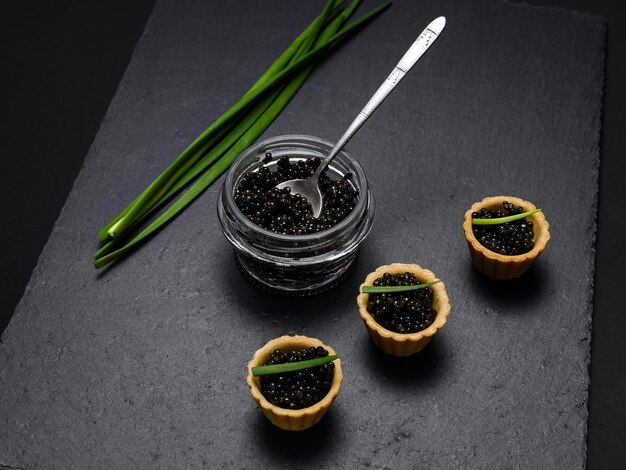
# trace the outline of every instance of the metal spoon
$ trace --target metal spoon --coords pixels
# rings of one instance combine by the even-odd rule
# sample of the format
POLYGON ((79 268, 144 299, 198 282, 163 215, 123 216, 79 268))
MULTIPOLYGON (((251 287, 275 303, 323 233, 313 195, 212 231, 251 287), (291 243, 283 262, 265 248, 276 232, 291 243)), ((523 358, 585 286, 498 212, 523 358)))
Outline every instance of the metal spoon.
POLYGON ((391 73, 371 98, 330 152, 321 162, 314 174, 310 178, 290 180, 279 184, 275 187, 281 189, 289 187, 294 194, 299 194, 310 202, 314 217, 319 217, 322 210, 323 200, 319 185, 319 178, 322 172, 390 93, 436 39, 444 28, 446 23, 445 17, 441 16, 431 22, 407 51, 391 73))

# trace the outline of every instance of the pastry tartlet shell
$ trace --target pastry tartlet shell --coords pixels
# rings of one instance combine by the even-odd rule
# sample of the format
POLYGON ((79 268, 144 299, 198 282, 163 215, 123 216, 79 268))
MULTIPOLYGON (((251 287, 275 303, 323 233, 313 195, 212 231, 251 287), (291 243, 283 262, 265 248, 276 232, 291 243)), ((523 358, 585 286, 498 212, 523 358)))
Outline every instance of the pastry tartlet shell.
POLYGON ((359 313, 375 345, 386 353, 398 357, 410 356, 422 350, 430 341, 432 337, 446 322, 451 308, 448 296, 443 282, 430 286, 433 292, 433 306, 437 312, 435 319, 429 327, 416 333, 402 334, 388 330, 376 322, 374 318, 367 310, 367 305, 369 294, 361 292, 364 286, 373 286, 374 281, 385 273, 396 274, 411 273, 422 283, 431 282, 437 279, 432 272, 415 264, 394 263, 389 265, 381 266, 367 276, 359 288, 360 293, 356 300, 359 308, 359 313))
POLYGON ((275 425, 283 430, 296 431, 305 430, 318 423, 328 410, 339 393, 343 377, 340 359, 333 361, 335 365, 333 379, 330 390, 322 400, 309 407, 296 410, 291 410, 279 407, 269 402, 263 395, 260 388, 260 377, 252 376, 252 368, 263 365, 268 360, 270 355, 274 350, 279 349, 284 352, 290 352, 298 349, 322 346, 332 355, 336 355, 334 349, 324 344, 318 339, 305 336, 282 336, 270 341, 264 346, 256 351, 248 365, 247 383, 250 388, 252 396, 265 416, 275 425))
POLYGON ((544 250, 550 237, 549 225, 543 212, 539 212, 527 217, 533 222, 534 240, 535 244, 532 250, 527 253, 512 256, 502 255, 486 248, 477 240, 473 232, 472 219, 472 214, 483 208, 490 209, 502 207, 502 203, 506 201, 523 208, 524 212, 536 209, 535 205, 522 199, 511 196, 485 197, 482 201, 473 204, 471 208, 466 212, 463 227, 472 262, 476 269, 488 277, 497 280, 509 280, 518 278, 532 265, 535 260, 544 250))

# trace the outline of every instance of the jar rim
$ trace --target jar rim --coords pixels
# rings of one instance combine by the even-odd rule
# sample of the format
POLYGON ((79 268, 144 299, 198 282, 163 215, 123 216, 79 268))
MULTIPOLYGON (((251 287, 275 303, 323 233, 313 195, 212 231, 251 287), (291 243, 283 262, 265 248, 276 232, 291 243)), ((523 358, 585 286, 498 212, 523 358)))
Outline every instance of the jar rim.
MULTIPOLYGON (((294 140, 309 141, 316 144, 323 144, 329 147, 329 152, 335 144, 319 137, 301 134, 287 134, 269 138, 252 145, 235 160, 227 174, 224 186, 226 190, 224 196, 238 219, 248 228, 256 231, 266 237, 280 242, 303 241, 311 241, 322 237, 329 236, 341 231, 352 222, 354 215, 362 212, 367 204, 368 182, 364 170, 354 156, 343 148, 337 156, 343 156, 351 166, 351 172, 355 174, 355 179, 360 182, 359 193, 355 207, 343 220, 328 229, 303 235, 279 234, 266 229, 252 222, 239 208, 234 199, 234 175, 239 163, 261 147, 281 143, 287 143, 294 140)), ((298 142, 294 142, 294 147, 297 147, 298 142)))

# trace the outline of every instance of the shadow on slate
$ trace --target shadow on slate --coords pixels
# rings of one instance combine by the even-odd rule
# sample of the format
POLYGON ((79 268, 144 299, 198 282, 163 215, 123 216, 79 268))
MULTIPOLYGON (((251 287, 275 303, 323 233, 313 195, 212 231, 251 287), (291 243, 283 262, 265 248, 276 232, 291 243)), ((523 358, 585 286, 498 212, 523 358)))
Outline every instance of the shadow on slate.
POLYGON ((423 351, 423 353, 403 358, 397 358, 388 355, 377 348, 369 340, 363 344, 362 356, 373 370, 373 378, 383 383, 388 382, 390 387, 408 387, 426 382, 431 386, 436 384, 440 375, 445 374, 446 360, 452 353, 450 346, 446 344, 446 337, 435 337, 423 351))
MULTIPOLYGON (((442 14, 449 20, 444 34, 350 144, 350 151, 361 160, 376 195, 378 211, 373 230, 353 271, 342 284, 320 296, 298 300, 275 297, 252 286, 239 273, 216 218, 217 184, 139 251, 100 276, 91 266, 98 228, 126 204, 199 133, 237 99, 322 7, 322 2, 303 2, 296 11, 284 2, 214 2, 165 0, 158 2, 118 90, 0 346, 0 465, 28 468, 136 468, 283 468, 300 467, 581 468, 585 466, 589 349, 604 54, 605 22, 600 18, 563 10, 514 5, 498 0, 395 1, 392 8, 323 63, 265 136, 302 132, 335 140, 426 23, 442 14), (335 348, 342 359, 345 377, 340 396, 321 425, 302 434, 287 434, 270 426, 255 407, 244 381, 248 359, 268 340, 285 333, 314 335, 335 348), (419 357, 397 360, 384 356, 372 346, 354 306, 358 283, 376 266, 395 261, 420 263, 444 280, 453 305, 449 322, 419 357), (508 194, 526 198, 543 208, 551 225, 552 240, 536 266, 521 280, 503 285, 484 279, 470 268, 461 226, 466 208, 487 195, 508 194)), ((361 12, 375 4, 366 0, 361 12)))
POLYGON ((273 466, 293 468, 306 465, 315 466, 319 459, 320 452, 331 454, 338 451, 345 441, 344 435, 348 432, 341 418, 331 409, 319 424, 307 430, 295 433, 282 431, 274 426, 260 413, 251 414, 246 424, 248 428, 246 437, 253 443, 264 450, 269 465, 273 466))
POLYGON ((545 297, 556 294, 554 279, 548 271, 549 266, 542 263, 536 263, 521 278, 504 283, 487 278, 474 269, 468 259, 467 268, 467 281, 471 288, 477 291, 487 299, 490 305, 488 312, 500 311, 506 314, 517 314, 521 316, 533 316, 534 308, 539 306, 545 297))

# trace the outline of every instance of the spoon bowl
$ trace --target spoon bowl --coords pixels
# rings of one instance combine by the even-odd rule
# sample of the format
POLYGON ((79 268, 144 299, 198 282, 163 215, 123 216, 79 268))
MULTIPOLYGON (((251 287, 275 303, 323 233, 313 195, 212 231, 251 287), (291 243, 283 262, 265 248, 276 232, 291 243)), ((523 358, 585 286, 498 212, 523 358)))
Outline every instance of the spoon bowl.
POLYGON ((298 194, 307 200, 311 204, 314 217, 318 218, 321 214, 323 202, 323 197, 319 185, 319 175, 317 171, 314 175, 305 179, 297 179, 291 180, 278 184, 275 188, 280 189, 289 188, 293 194, 298 194))

